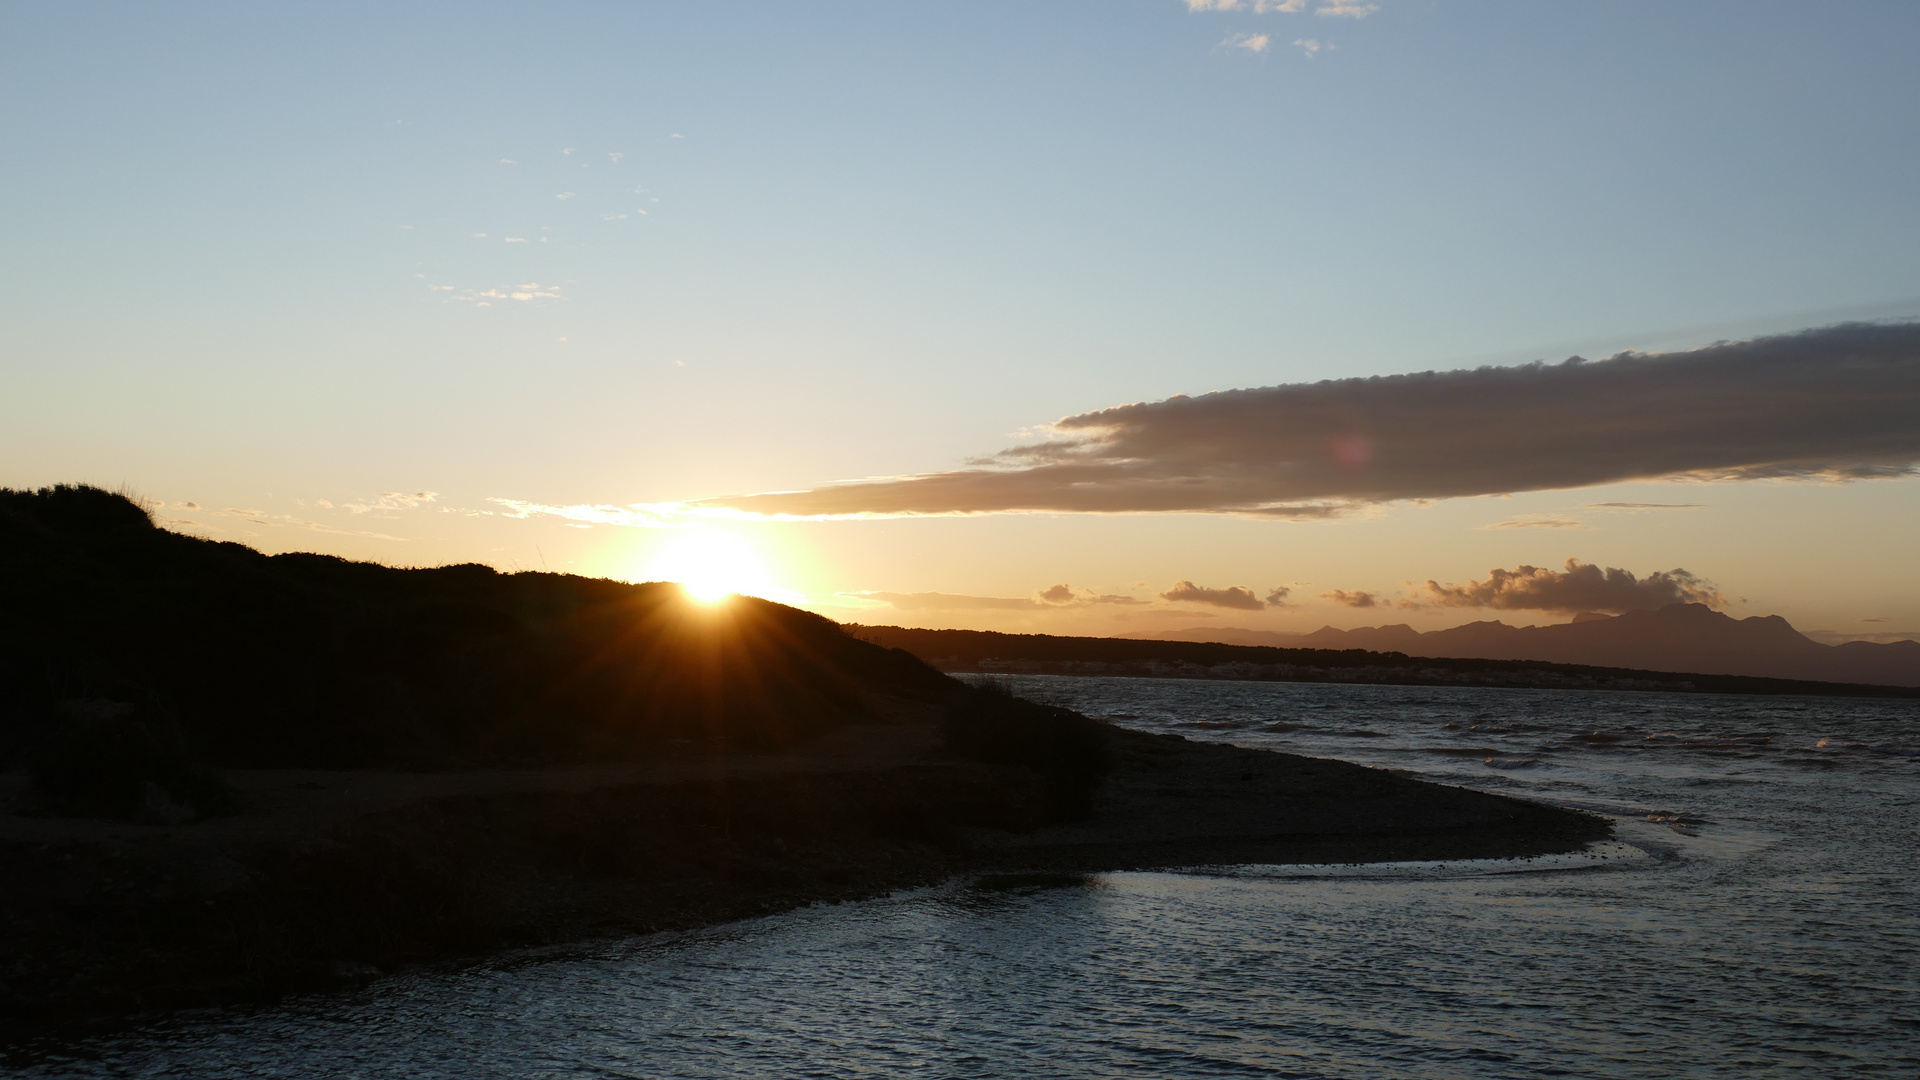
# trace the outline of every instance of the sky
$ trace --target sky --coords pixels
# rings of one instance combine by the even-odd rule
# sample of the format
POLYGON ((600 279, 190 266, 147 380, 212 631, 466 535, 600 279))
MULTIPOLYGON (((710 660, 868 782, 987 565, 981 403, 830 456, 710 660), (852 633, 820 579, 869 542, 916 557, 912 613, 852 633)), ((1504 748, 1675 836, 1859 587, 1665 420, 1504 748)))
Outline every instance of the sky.
POLYGON ((855 622, 1099 634, 1226 626, 1292 631, 1405 622, 1425 630, 1490 617, 1524 625, 1671 599, 1708 602, 1735 616, 1778 614, 1826 640, 1920 635, 1920 222, 1920 6, 1903 3, 1468 3, 1443 0, 1059 0, 1053 3, 199 4, 13 4, 0 14, 0 486, 85 482, 137 494, 170 528, 274 551, 310 550, 413 567, 459 562, 742 589, 855 622))

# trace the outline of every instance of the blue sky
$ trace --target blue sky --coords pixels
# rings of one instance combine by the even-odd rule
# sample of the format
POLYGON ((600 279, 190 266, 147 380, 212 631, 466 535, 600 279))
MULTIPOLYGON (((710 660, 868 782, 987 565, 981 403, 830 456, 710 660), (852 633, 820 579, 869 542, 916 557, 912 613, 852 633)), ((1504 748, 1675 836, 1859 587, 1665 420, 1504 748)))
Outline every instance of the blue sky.
MULTIPOLYGON (((87 480, 258 517, 182 514, 210 535, 411 563, 469 559, 619 573, 665 540, 651 531, 480 516, 502 498, 553 506, 653 503, 954 468, 1061 416, 1182 393, 1702 344, 1850 320, 1920 315, 1920 9, 1908 4, 1308 2, 1302 11, 1204 10, 1158 1, 1048 4, 114 5, 15 5, 0 15, 0 484, 87 480), (381 492, 437 494, 409 508, 381 492)), ((1594 524, 1578 544, 1541 529, 1525 553, 1482 534, 1436 539, 1423 510, 1389 508, 1365 521, 1307 526, 1198 517, 744 524, 800 598, 877 591, 1017 595, 1063 580, 1150 596, 1176 579, 1318 590, 1612 557, 1640 573, 1680 565, 1832 629, 1867 617, 1920 620, 1920 580, 1801 583, 1805 554, 1757 548, 1731 510, 1691 514, 1683 543, 1639 520, 1594 524), (1123 566, 1088 547, 1142 551, 1123 566)), ((1916 523, 1914 480, 1845 485, 1832 561, 1877 558, 1858 536, 1916 523)), ((1820 485, 1748 484, 1638 501, 1732 503, 1792 519, 1837 493, 1820 485)), ((1329 620, 1313 605, 1272 619, 1329 620)), ((1554 507, 1609 500, 1559 492, 1554 507)))

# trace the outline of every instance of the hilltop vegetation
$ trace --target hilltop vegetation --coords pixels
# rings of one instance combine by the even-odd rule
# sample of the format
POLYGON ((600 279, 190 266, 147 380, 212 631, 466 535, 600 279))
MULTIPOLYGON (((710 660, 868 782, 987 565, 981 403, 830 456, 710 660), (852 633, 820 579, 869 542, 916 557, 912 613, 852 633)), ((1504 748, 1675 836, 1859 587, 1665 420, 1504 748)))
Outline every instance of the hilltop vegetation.
POLYGON ((781 746, 864 716, 875 693, 934 701, 956 685, 909 655, 850 638, 828 619, 750 597, 707 608, 690 602, 670 583, 633 584, 548 573, 501 574, 481 564, 405 570, 314 554, 273 554, 162 530, 132 501, 93 487, 62 487, 0 494, 0 765, 57 755, 62 742, 87 741, 104 755, 191 756, 225 767, 440 767, 630 760, 670 751, 763 749, 781 746))

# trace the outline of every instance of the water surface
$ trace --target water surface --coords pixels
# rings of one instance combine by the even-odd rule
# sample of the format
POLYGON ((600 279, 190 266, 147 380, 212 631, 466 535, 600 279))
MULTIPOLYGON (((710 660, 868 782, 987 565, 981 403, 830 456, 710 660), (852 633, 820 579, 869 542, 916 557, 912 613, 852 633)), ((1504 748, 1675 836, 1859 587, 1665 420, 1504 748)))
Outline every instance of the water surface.
POLYGON ((1916 1076, 1920 1067, 1920 702, 1026 676, 1009 679, 1016 691, 1140 728, 1355 761, 1617 815, 1620 842, 1585 856, 1517 862, 1338 867, 1215 867, 1168 874, 1114 873, 1051 886, 982 887, 960 884, 854 905, 822 906, 732 926, 390 980, 356 994, 305 999, 272 1009, 193 1017, 12 1063, 23 1077, 1006 1077, 1131 1076, 1433 1077, 1916 1076))

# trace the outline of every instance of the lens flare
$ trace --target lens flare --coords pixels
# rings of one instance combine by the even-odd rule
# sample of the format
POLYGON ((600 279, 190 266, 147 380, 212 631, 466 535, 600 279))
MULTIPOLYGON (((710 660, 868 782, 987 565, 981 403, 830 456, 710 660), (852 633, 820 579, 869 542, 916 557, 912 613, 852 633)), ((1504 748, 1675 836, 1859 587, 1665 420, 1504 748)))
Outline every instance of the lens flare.
POLYGON ((714 603, 734 594, 768 597, 781 591, 774 583, 766 562, 750 542, 734 533, 708 529, 695 529, 676 534, 648 556, 639 580, 673 581, 680 584, 690 598, 703 603, 714 603))

